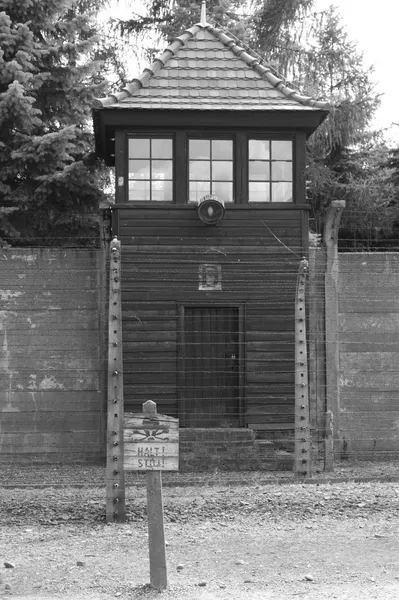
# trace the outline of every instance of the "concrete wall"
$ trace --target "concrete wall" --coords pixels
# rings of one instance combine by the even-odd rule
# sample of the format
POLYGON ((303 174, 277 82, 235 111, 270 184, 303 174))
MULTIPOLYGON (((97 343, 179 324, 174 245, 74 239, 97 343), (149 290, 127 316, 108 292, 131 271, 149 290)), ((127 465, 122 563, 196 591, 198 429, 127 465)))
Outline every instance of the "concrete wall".
POLYGON ((399 454, 399 253, 339 253, 338 303, 339 323, 339 399, 340 409, 339 422, 343 453, 360 458, 388 458, 393 454, 399 454))
POLYGON ((102 339, 103 326, 100 290, 104 288, 101 251, 86 249, 8 249, 0 252, 0 410, 0 460, 59 460, 80 461, 98 459, 104 450, 103 438, 104 380, 103 370, 105 345, 102 339))

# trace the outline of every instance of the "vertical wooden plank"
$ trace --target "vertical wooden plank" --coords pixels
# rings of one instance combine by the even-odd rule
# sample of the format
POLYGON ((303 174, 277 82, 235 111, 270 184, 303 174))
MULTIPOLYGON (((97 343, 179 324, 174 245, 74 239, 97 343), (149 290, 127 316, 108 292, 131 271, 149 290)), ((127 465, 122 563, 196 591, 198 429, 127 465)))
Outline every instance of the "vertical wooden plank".
POLYGON ((177 375, 178 412, 180 419, 181 427, 186 427, 187 394, 188 384, 185 365, 188 358, 186 355, 185 310, 183 305, 179 305, 177 312, 177 325, 178 329, 177 334, 177 366, 178 370, 177 375))
POLYGON ((309 413, 308 366, 306 340, 306 322, 305 297, 306 275, 308 271, 308 260, 302 259, 299 267, 295 306, 295 449, 294 472, 296 477, 309 477, 311 474, 311 437, 309 413))
POLYGON ((106 478, 107 488, 106 511, 106 522, 125 522, 125 490, 123 456, 123 420, 124 416, 123 395, 122 327, 121 296, 121 254, 120 243, 115 236, 110 245, 110 258, 109 271, 110 275, 109 292, 109 317, 108 340, 108 371, 107 434, 107 455, 106 478))
POLYGON ((239 388, 238 397, 239 419, 239 426, 244 428, 245 424, 246 398, 245 373, 246 357, 245 332, 246 313, 245 315, 246 305, 244 304, 238 308, 238 349, 239 355, 238 364, 239 372, 238 376, 239 388))
POLYGON ((338 259, 338 234, 340 221, 345 202, 336 200, 331 202, 327 212, 324 233, 324 241, 326 248, 325 297, 325 321, 326 343, 326 383, 327 391, 326 412, 331 411, 334 417, 334 425, 335 453, 340 453, 340 432, 339 415, 340 409, 339 386, 339 340, 338 336, 339 324, 338 291, 339 264, 338 259))
POLYGON ((115 200, 116 204, 125 203, 128 201, 128 161, 126 156, 127 152, 126 148, 127 144, 126 136, 124 131, 116 131, 115 136, 115 200))
POLYGON ((174 189, 176 204, 187 205, 188 195, 188 184, 187 167, 188 163, 187 158, 187 135, 185 131, 177 131, 174 142, 174 150, 175 154, 174 167, 174 189))

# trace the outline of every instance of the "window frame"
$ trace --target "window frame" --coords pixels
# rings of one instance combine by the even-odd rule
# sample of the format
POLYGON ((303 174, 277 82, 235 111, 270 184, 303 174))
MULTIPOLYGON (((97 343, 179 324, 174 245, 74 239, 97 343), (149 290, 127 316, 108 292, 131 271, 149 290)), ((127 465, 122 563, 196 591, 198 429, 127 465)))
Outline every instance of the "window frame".
POLYGON ((115 169, 116 191, 116 204, 120 204, 132 206, 179 206, 196 207, 195 202, 189 202, 189 139, 216 139, 233 141, 233 195, 234 201, 225 204, 228 209, 237 206, 252 208, 273 208, 289 207, 306 204, 305 193, 301 186, 304 186, 305 158, 305 132, 262 131, 254 128, 240 130, 208 128, 187 128, 173 129, 164 127, 164 129, 136 128, 134 132, 124 129, 116 133, 116 165, 115 169), (129 165, 128 146, 130 138, 172 139, 173 155, 173 165, 172 169, 173 183, 173 201, 137 201, 128 199, 129 189, 129 165), (293 195, 292 202, 249 202, 249 139, 276 141, 292 141, 292 177, 293 195))
MULTIPOLYGON (((125 194, 125 200, 128 205, 137 205, 156 206, 173 205, 175 204, 176 190, 175 186, 176 182, 176 137, 175 132, 153 132, 144 131, 131 134, 127 134, 125 141, 125 194), (129 200, 129 184, 131 180, 129 176, 129 163, 130 159, 129 152, 129 139, 147 139, 151 140, 156 139, 170 139, 172 142, 172 201, 158 200, 129 200)), ((157 160, 152 158, 150 154, 150 169, 152 160, 157 160)), ((150 177, 149 181, 151 185, 154 180, 150 177)))
MULTIPOLYGON (((295 164, 295 141, 291 136, 291 138, 269 135, 259 135, 255 133, 248 133, 246 140, 246 148, 245 146, 246 158, 245 162, 247 167, 246 178, 246 189, 245 191, 246 203, 250 206, 281 205, 291 205, 296 204, 295 164), (250 140, 274 142, 283 141, 291 141, 292 155, 291 161, 274 161, 272 153, 267 161, 270 167, 269 180, 267 181, 270 192, 270 200, 266 201, 250 202, 249 197, 249 186, 250 182, 249 175, 249 165, 252 159, 249 156, 249 144, 250 140), (287 180, 273 180, 273 170, 272 168, 273 162, 291 162, 291 167, 292 201, 272 201, 272 189, 273 183, 285 183, 287 180)), ((256 180, 251 180, 251 182, 256 183, 256 180)), ((270 153, 272 150, 272 146, 270 146, 270 153)))
MULTIPOLYGON (((205 131, 201 132, 197 132, 194 134, 187 132, 186 139, 186 165, 187 199, 185 203, 190 206, 197 206, 196 202, 190 202, 189 198, 190 194, 190 157, 189 146, 190 140, 206 140, 211 142, 215 140, 228 141, 232 141, 232 198, 233 198, 231 202, 226 202, 226 206, 234 206, 236 203, 236 171, 237 167, 236 152, 237 142, 235 133, 225 134, 215 131, 205 131)), ((211 167, 210 176, 212 173, 212 153, 209 160, 211 167)), ((210 183, 212 183, 213 179, 209 179, 210 183)))

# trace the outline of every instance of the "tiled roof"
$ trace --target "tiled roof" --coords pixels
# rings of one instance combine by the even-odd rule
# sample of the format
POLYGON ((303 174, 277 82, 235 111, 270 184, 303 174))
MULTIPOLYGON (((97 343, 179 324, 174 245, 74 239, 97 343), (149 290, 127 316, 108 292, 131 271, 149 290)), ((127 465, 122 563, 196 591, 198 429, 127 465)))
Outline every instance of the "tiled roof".
POLYGON ((279 110, 300 111, 325 110, 330 108, 329 103, 317 101, 286 86, 282 79, 275 76, 268 64, 260 64, 259 59, 237 45, 235 41, 219 29, 205 23, 195 25, 176 38, 173 42, 144 72, 121 91, 103 99, 96 99, 93 108, 148 109, 249 110, 279 110))

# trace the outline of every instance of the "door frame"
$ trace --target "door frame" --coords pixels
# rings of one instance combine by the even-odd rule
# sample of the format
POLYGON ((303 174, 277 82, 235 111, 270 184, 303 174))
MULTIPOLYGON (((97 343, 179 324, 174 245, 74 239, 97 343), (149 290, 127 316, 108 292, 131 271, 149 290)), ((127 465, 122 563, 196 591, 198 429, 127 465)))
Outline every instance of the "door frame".
POLYGON ((182 391, 185 387, 185 330, 184 326, 185 320, 185 308, 197 307, 200 308, 238 308, 238 367, 239 371, 238 378, 238 391, 239 423, 240 427, 245 427, 245 322, 245 303, 215 301, 200 301, 177 302, 177 312, 178 316, 177 323, 178 327, 177 336, 177 404, 179 421, 181 427, 185 427, 186 401, 182 391))

